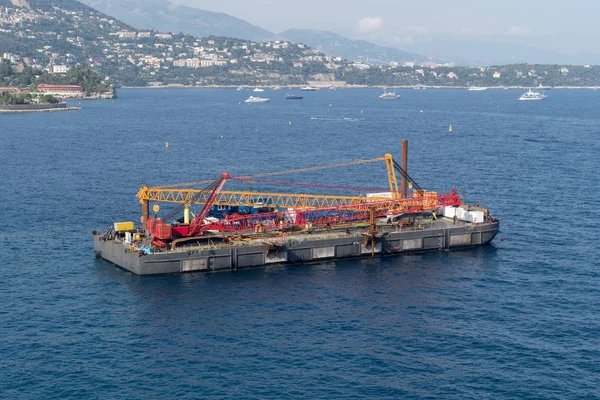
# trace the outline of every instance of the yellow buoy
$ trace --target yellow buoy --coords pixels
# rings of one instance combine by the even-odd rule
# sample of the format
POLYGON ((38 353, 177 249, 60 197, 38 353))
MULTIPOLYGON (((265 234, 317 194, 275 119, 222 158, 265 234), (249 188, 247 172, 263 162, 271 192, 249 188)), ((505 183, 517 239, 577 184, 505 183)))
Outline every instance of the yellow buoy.
POLYGON ((449 132, 452 132, 453 130, 451 123, 449 127, 449 132))
POLYGON ((153 207, 153 211, 154 213, 158 213, 160 210, 160 206, 158 204, 154 204, 153 207))
POLYGON ((169 147, 169 143, 167 142, 166 141, 165 147, 168 148, 169 147))

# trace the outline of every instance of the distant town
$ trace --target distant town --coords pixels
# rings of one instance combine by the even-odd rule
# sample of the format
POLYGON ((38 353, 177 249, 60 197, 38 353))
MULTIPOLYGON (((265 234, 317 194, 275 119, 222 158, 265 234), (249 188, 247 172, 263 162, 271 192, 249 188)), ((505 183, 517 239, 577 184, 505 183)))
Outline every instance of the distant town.
MULTIPOLYGON (((374 65, 346 60, 339 56, 325 54, 301 43, 279 40, 260 42, 220 37, 195 37, 183 34, 165 33, 148 30, 138 30, 77 2, 80 6, 67 9, 50 5, 38 9, 18 5, 20 1, 12 0, 12 6, 0 7, 0 63, 9 63, 16 74, 34 71, 36 76, 42 73, 49 75, 65 75, 74 67, 84 67, 95 71, 107 85, 124 86, 154 86, 175 85, 198 86, 277 85, 301 85, 309 82, 324 85, 464 87, 469 86, 504 87, 511 86, 562 86, 585 87, 600 86, 600 67, 589 65, 574 66, 521 64, 500 66, 462 67, 451 64, 428 63, 421 65, 411 62, 392 62, 384 66, 374 65)), ((7 77, 0 75, 0 86, 9 84, 7 77)))

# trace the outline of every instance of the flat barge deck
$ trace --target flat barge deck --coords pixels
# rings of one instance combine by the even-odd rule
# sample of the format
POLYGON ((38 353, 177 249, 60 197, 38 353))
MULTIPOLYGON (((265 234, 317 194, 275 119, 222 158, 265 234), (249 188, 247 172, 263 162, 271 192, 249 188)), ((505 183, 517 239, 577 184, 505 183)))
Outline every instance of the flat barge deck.
POLYGON ((402 142, 402 165, 396 162, 391 153, 379 158, 233 178, 224 172, 216 181, 190 183, 159 187, 142 187, 137 195, 142 206, 141 227, 136 229, 133 222, 117 222, 104 233, 93 232, 95 254, 138 276, 195 272, 232 271, 274 264, 312 263, 328 260, 395 255, 409 253, 442 250, 446 251, 489 244, 499 232, 499 221, 478 204, 464 205, 454 189, 448 195, 424 190, 407 174, 408 142, 405 138, 402 142), (270 185, 295 185, 364 191, 370 189, 339 186, 273 181, 258 178, 385 161, 389 191, 369 193, 364 196, 341 196, 272 192, 222 191, 225 181, 259 182, 270 185), (155 202, 168 202, 179 204, 168 213, 158 215, 161 207, 155 202), (191 219, 191 205, 202 205, 200 211, 191 219), (201 183, 209 183, 203 190, 185 186, 201 183), (400 188, 397 181, 396 171, 401 175, 400 188), (150 215, 150 202, 154 213, 150 215), (177 218, 183 211, 183 218, 177 218))
POLYGON ((289 264, 318 262, 326 260, 396 255, 407 253, 431 251, 447 251, 485 245, 491 242, 499 231, 499 221, 491 217, 484 222, 474 223, 447 218, 431 219, 420 221, 418 225, 411 227, 390 224, 379 225, 377 235, 371 235, 368 226, 331 230, 306 231, 293 233, 249 236, 208 236, 204 242, 196 245, 154 252, 145 244, 143 239, 133 244, 127 243, 126 238, 94 232, 94 248, 97 255, 128 271, 140 275, 172 274, 201 271, 205 272, 232 271, 275 264, 289 264))

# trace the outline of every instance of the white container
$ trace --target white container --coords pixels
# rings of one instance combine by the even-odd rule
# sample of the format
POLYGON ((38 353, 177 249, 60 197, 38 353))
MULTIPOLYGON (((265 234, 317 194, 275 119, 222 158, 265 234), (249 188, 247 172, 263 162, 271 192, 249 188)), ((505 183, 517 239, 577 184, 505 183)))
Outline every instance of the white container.
POLYGON ((465 221, 473 223, 480 223, 484 222, 484 216, 483 212, 479 211, 470 211, 465 213, 465 221))
POLYGON ((456 215, 457 208, 456 207, 446 206, 444 209, 443 213, 444 217, 449 218, 454 218, 456 215))
POLYGON ((467 212, 464 208, 460 207, 459 206, 456 210, 456 215, 459 220, 465 220, 465 216, 467 212))
POLYGON ((380 192, 378 193, 367 193, 366 197, 369 198, 387 198, 391 199, 392 197, 392 193, 390 192, 380 192))

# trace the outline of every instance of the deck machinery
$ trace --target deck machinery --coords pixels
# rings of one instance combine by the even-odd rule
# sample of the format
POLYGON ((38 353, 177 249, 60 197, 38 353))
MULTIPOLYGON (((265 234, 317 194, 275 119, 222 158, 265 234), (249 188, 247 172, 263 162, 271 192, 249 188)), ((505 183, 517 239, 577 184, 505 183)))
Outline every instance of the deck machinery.
POLYGON ((497 233, 499 225, 486 209, 463 205, 455 189, 447 194, 425 191, 407 172, 408 142, 402 140, 402 165, 398 164, 389 153, 383 157, 337 164, 239 177, 232 177, 225 173, 215 180, 159 187, 142 187, 137 195, 142 206, 141 227, 134 232, 126 232, 132 224, 121 224, 103 234, 95 233, 95 251, 102 257, 133 272, 141 274, 173 273, 199 270, 206 271, 243 268, 264 265, 270 261, 283 263, 312 261, 328 258, 340 258, 423 250, 480 245, 489 243, 497 233), (222 190, 227 181, 236 181, 324 188, 366 190, 341 186, 276 181, 267 179, 279 175, 377 162, 385 161, 389 191, 362 195, 324 195, 222 190), (456 217, 472 211, 481 213, 480 221, 467 221, 456 217), (171 212, 159 216, 160 208, 157 203, 177 203, 171 212), (431 233, 435 230, 434 241, 417 232, 423 231, 423 220, 427 220, 431 233), (255 246, 268 249, 263 256, 242 254, 255 246), (210 216, 211 210, 229 208, 237 212, 223 212, 218 219, 210 216), (299 242, 307 244, 311 256, 301 255, 303 249, 293 250, 299 242), (447 209, 466 211, 454 213, 450 221, 443 218, 447 209), (140 258, 120 255, 122 249, 140 258), (190 209, 197 204, 201 210, 194 215, 190 209), (392 239, 403 232, 406 239, 392 239), (269 252, 274 250, 277 255, 269 259, 269 252), (396 176, 397 172, 401 177, 399 189, 396 176), (201 189, 189 188, 198 185, 206 185, 201 189), (453 240, 453 231, 461 238, 453 240), (119 231, 118 226, 125 226, 125 232, 119 231), (149 214, 152 202, 154 215, 149 214), (356 247, 357 237, 362 246, 356 247), (439 219, 435 213, 442 209, 439 219))

